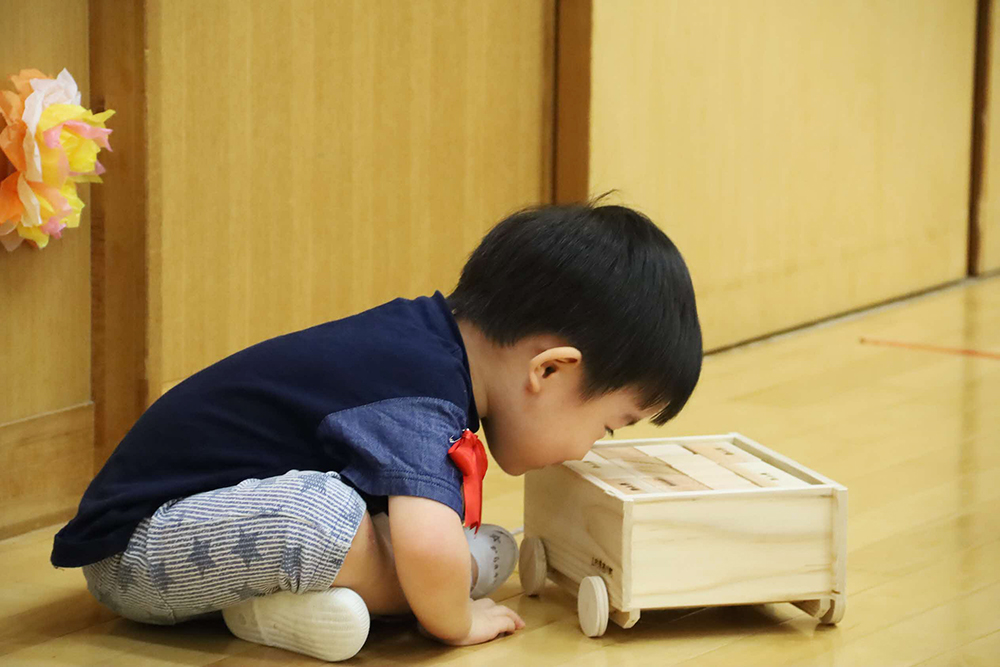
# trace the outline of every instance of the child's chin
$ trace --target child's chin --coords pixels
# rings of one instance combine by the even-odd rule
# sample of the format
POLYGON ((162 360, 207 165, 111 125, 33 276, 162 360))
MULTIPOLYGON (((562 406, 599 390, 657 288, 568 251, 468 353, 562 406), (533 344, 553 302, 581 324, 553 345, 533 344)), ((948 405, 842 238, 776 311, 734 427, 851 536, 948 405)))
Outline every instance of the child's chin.
POLYGON ((507 474, 513 476, 519 476, 524 474, 530 469, 525 466, 512 462, 508 462, 497 460, 497 465, 507 474))

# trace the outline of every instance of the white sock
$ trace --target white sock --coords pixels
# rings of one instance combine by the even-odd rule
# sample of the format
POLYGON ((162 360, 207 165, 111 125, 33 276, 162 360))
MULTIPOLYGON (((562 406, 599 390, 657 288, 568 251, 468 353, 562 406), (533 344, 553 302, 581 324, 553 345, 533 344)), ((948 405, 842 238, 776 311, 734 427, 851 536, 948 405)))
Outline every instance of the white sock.
POLYGON ((471 597, 476 600, 487 596, 501 586, 511 575, 518 560, 518 549, 516 541, 512 534, 498 525, 482 524, 477 534, 473 529, 466 528, 465 532, 471 553, 478 566, 478 577, 472 588, 471 597))
POLYGON ((223 616, 227 626, 233 634, 244 640, 297 652, 328 661, 340 661, 353 657, 363 646, 368 636, 370 620, 365 602, 353 591, 346 588, 332 588, 325 591, 297 594, 282 592, 251 599, 223 610, 223 616))

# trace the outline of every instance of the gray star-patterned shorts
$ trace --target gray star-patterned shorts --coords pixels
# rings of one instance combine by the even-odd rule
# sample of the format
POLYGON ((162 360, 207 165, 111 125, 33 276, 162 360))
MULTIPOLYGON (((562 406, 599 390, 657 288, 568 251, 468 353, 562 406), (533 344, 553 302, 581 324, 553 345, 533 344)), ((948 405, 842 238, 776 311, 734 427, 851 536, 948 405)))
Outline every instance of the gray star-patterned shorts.
POLYGON ((366 510, 364 500, 334 472, 294 471, 265 480, 248 479, 233 487, 211 491, 168 502, 137 526, 125 551, 83 568, 89 590, 101 603, 125 617, 146 623, 172 624, 217 611, 248 598, 282 590, 298 593, 328 589, 337 575, 366 510))

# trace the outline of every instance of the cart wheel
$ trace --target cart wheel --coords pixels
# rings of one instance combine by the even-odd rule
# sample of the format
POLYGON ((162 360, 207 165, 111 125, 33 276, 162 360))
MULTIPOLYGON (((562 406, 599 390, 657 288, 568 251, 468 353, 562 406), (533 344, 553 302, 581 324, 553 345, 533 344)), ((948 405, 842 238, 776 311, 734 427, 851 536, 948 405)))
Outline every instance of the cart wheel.
POLYGON ((844 615, 846 606, 846 595, 838 594, 832 598, 829 610, 820 619, 821 623, 832 625, 839 623, 842 619, 844 615))
POLYGON ((793 603, 808 614, 818 619, 821 624, 832 625, 839 623, 843 617, 846 605, 846 597, 843 593, 838 593, 829 598, 817 599, 798 601, 793 603))
POLYGON ((544 587, 547 574, 547 561, 543 542, 540 538, 528 537, 523 540, 520 548, 519 565, 519 576, 524 593, 529 596, 537 596, 544 587))
POLYGON ((581 581, 578 596, 578 614, 580 626, 585 635, 589 637, 601 637, 606 631, 609 618, 609 603, 607 589, 603 579, 597 576, 588 576, 581 581))

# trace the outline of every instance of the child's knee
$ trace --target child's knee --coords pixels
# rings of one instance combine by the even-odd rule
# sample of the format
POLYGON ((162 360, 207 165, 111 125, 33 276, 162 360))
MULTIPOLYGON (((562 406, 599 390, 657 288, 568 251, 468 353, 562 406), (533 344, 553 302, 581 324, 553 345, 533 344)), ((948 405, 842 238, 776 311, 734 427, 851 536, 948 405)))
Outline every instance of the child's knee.
POLYGON ((387 532, 387 524, 371 517, 366 511, 341 568, 334 582, 334 586, 349 588, 359 594, 368 606, 370 611, 377 614, 390 614, 403 613, 408 610, 406 602, 399 585, 387 532))
POLYGON ((121 616, 137 622, 161 625, 171 625, 177 622, 173 612, 164 606, 158 596, 154 595, 147 581, 145 572, 132 563, 122 565, 122 553, 83 567, 82 571, 87 583, 88 590, 99 603, 121 616))

